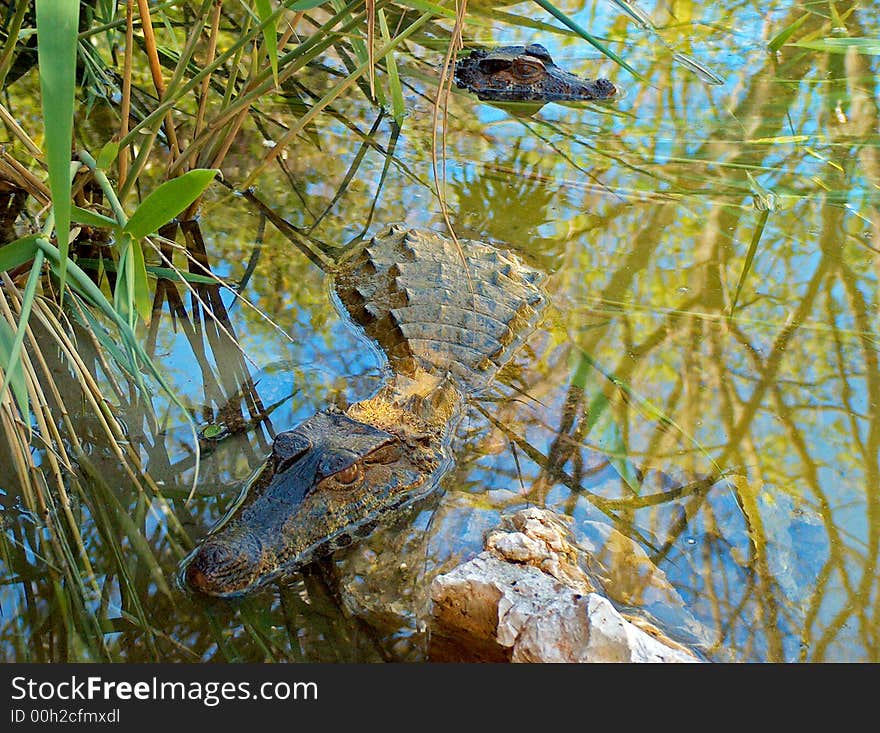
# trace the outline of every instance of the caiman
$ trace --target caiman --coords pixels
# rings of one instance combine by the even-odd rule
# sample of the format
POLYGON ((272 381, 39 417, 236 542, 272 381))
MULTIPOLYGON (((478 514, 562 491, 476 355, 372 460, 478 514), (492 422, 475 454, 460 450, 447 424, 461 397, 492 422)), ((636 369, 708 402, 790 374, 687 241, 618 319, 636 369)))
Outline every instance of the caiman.
POLYGON ((502 47, 489 51, 478 49, 472 50, 469 56, 459 59, 455 65, 454 79, 458 87, 466 89, 476 94, 480 100, 499 102, 526 102, 537 103, 575 101, 608 100, 619 93, 613 82, 603 78, 592 80, 583 79, 557 66, 546 49, 537 42, 526 46, 521 45, 502 47))
POLYGON ((524 264, 514 253, 475 241, 452 241, 435 233, 393 225, 335 267, 332 285, 344 312, 387 356, 389 376, 376 394, 343 410, 331 408, 319 412, 292 430, 277 434, 269 457, 250 485, 240 506, 208 536, 183 564, 189 587, 206 594, 225 597, 241 595, 368 535, 383 520, 431 493, 451 465, 447 442, 465 399, 485 389, 535 327, 546 302, 541 272, 524 264))

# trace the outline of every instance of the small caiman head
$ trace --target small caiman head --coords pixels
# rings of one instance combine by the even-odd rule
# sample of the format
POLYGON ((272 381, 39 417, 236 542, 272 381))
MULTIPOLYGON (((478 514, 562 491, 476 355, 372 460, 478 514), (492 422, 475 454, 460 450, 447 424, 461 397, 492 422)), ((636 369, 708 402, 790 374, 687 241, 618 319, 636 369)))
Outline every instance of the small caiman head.
POLYGON ((558 67, 553 61, 548 51, 540 44, 534 43, 526 46, 510 46, 488 51, 478 49, 472 50, 470 55, 459 60, 455 66, 454 79, 458 87, 466 89, 476 94, 480 100, 503 102, 547 102, 604 100, 613 97, 618 93, 614 84, 606 79, 586 80, 558 67))
POLYGON ((319 412, 294 429, 277 435, 269 458, 246 491, 246 499, 216 530, 212 531, 184 563, 184 578, 190 588, 208 595, 226 597, 242 595, 275 578, 291 572, 313 560, 369 534, 385 514, 423 495, 431 488, 430 481, 442 458, 439 433, 408 431, 390 432, 334 409, 319 412))

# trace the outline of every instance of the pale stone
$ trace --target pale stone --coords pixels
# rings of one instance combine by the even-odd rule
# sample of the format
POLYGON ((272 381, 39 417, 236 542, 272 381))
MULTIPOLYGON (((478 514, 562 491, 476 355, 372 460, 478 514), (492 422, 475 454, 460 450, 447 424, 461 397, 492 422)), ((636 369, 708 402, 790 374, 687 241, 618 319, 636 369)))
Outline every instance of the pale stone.
POLYGON ((564 519, 546 510, 531 508, 514 514, 511 524, 517 531, 493 531, 486 540, 487 549, 471 560, 434 579, 430 590, 433 603, 432 633, 454 641, 460 653, 471 646, 484 650, 493 643, 498 653, 515 662, 700 662, 692 651, 665 636, 662 631, 641 618, 636 624, 621 615, 608 599, 594 592, 586 575, 577 563, 577 548, 568 541, 568 530, 564 519))
POLYGON ((514 562, 539 562, 550 557, 545 544, 520 532, 494 532, 487 537, 486 548, 514 562))

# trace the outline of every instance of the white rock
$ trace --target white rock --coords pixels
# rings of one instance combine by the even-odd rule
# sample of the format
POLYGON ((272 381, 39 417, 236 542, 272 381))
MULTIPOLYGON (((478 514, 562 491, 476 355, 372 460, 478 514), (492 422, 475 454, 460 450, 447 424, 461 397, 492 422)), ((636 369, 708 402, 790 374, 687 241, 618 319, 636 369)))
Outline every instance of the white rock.
POLYGON ((555 514, 532 507, 514 515, 513 526, 520 531, 494 531, 487 539, 487 549, 471 560, 434 579, 430 590, 433 603, 432 634, 453 641, 458 653, 471 647, 483 650, 494 644, 500 654, 514 662, 698 662, 697 656, 643 620, 637 625, 621 615, 609 600, 593 591, 588 580, 576 563, 575 550, 566 540, 566 526, 555 514))

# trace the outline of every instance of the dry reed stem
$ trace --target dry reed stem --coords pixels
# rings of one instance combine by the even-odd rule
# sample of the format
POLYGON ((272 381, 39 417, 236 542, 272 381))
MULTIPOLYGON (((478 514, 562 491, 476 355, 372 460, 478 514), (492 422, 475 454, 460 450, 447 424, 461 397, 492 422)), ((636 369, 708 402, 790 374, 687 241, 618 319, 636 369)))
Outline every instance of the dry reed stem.
POLYGON ((42 160, 42 151, 18 123, 15 119, 4 106, 0 103, 0 120, 10 128, 13 133, 25 146, 34 158, 42 160))
POLYGON ((15 184, 34 198, 43 206, 48 206, 51 201, 51 195, 47 186, 30 171, 5 150, 0 150, 0 175, 15 184))
MULTIPOLYGON (((161 69, 150 13, 148 0, 137 0, 150 71, 159 101, 163 101, 166 95, 166 89, 161 69)), ((165 127, 172 161, 180 153, 171 109, 165 115, 165 127)))
MULTIPOLYGON (((167 501, 149 473, 142 470, 139 455, 124 434, 115 416, 104 398, 99 386, 80 358, 76 348, 66 335, 63 328, 53 312, 39 299, 34 312, 54 338, 64 354, 70 361, 75 370, 83 391, 84 396, 107 438, 110 449, 114 454, 134 487, 139 491, 147 493, 155 500, 159 502, 160 508, 172 527, 183 537, 188 539, 188 535, 175 515, 167 505, 167 501)), ((69 432, 76 432, 71 423, 68 428, 69 432)), ((70 301, 80 307, 73 297, 70 301)))
MULTIPOLYGON (((211 27, 206 54, 205 65, 210 65, 215 58, 222 6, 222 2, 215 2, 213 15, 211 19, 211 27)), ((207 75, 203 80, 199 94, 199 103, 191 139, 195 139, 202 129, 204 125, 204 120, 207 107, 211 77, 207 75)), ((180 169, 185 170, 185 165, 180 169)))

